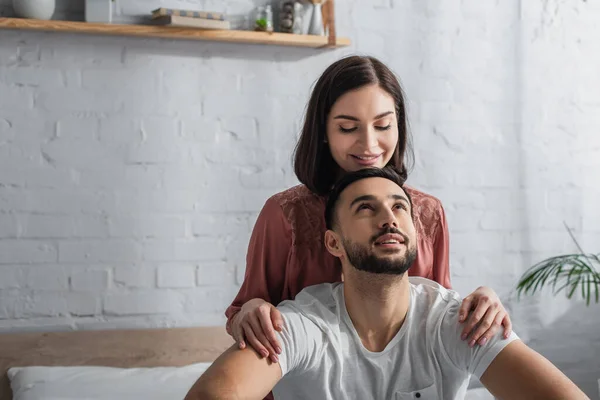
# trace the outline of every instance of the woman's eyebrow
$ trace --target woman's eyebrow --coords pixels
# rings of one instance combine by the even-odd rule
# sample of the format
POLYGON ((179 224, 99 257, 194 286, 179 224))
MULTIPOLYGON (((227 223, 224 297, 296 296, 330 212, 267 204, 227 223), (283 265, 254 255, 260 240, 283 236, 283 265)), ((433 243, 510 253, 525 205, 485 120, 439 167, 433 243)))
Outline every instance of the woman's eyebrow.
MULTIPOLYGON (((340 114, 340 115, 335 116, 334 119, 345 119, 359 122, 360 120, 357 118, 356 117, 344 114, 340 114)), ((388 111, 375 116, 375 118, 373 119, 377 120, 382 118, 391 114, 393 114, 393 111, 388 111)))

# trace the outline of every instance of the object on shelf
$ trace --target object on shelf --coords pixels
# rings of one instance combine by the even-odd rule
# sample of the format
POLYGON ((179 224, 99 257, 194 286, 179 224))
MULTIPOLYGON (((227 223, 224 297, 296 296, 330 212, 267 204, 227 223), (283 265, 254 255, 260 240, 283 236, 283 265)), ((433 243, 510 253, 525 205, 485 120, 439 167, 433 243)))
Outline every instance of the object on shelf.
POLYGON ((15 14, 19 17, 24 18, 46 20, 50 20, 55 10, 55 0, 12 0, 13 9, 15 14))
POLYGON ((85 0, 85 21, 92 23, 112 23, 112 14, 113 0, 85 0))
POLYGON ((183 27, 189 27, 202 29, 223 30, 230 30, 230 25, 229 21, 225 21, 190 17, 185 17, 173 15, 168 15, 152 19, 155 25, 183 27))
POLYGON ((213 12, 199 11, 189 10, 173 9, 161 7, 152 11, 152 17, 153 19, 166 16, 174 16, 205 19, 224 21, 226 20, 225 14, 221 13, 213 12))
POLYGON ((272 8, 270 4, 265 6, 259 6, 256 12, 254 28, 255 31, 260 31, 273 32, 273 21, 272 8))
POLYGON ((302 23, 304 8, 302 4, 296 0, 283 0, 280 5, 279 20, 279 30, 284 33, 303 34, 302 23))
POLYGON ((327 0, 311 0, 312 6, 312 15, 310 24, 308 34, 315 35, 324 35, 325 33, 323 21, 323 5, 327 0))

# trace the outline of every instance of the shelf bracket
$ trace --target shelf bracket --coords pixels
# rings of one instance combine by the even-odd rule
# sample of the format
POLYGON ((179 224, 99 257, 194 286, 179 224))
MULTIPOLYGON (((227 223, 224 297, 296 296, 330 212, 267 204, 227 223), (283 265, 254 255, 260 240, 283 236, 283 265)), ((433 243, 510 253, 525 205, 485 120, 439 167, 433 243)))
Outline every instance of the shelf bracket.
POLYGON ((325 4, 324 4, 322 9, 325 32, 326 32, 328 36, 328 43, 325 47, 329 48, 337 46, 336 28, 335 21, 335 9, 334 0, 326 0, 325 4))

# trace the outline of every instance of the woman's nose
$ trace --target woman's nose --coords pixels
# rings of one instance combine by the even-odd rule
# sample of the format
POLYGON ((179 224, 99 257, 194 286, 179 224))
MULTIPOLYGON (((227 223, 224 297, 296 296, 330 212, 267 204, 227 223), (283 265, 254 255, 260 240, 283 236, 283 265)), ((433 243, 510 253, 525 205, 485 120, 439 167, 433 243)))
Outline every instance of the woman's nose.
POLYGON ((365 131, 362 136, 362 141, 367 149, 370 149, 376 147, 378 143, 377 133, 372 127, 368 127, 365 131))

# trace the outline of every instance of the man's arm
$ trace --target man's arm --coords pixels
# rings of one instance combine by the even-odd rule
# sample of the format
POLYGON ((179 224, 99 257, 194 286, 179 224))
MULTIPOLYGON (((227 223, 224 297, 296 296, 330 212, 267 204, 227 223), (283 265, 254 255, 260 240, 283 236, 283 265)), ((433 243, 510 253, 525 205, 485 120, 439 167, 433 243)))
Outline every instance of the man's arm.
POLYGON ((509 344, 495 357, 481 377, 481 382, 494 396, 500 399, 522 399, 527 400, 531 399, 560 400, 567 399, 572 400, 589 399, 582 391, 557 368, 544 357, 527 346, 521 340, 515 340, 509 344))
POLYGON ((186 396, 184 400, 221 400, 254 399, 261 400, 269 393, 281 378, 282 374, 280 366, 271 362, 266 358, 261 358, 251 347, 241 350, 234 344, 213 363, 192 387, 186 396))

